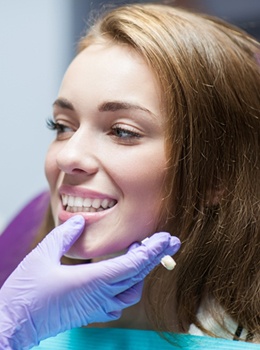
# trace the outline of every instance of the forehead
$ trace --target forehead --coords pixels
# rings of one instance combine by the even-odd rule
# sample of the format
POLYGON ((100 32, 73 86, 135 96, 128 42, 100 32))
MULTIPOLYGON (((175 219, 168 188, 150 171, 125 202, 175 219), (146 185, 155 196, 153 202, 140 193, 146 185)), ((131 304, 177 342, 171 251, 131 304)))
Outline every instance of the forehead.
POLYGON ((87 47, 77 55, 70 65, 65 75, 65 79, 69 74, 69 80, 78 75, 86 76, 90 79, 95 74, 96 80, 101 77, 103 81, 112 77, 110 76, 122 76, 122 81, 124 77, 129 81, 137 79, 139 74, 142 72, 142 76, 145 74, 149 79, 149 81, 153 82, 153 73, 148 68, 142 57, 131 48, 127 46, 118 45, 114 45, 104 42, 99 43, 93 43, 87 47), (137 73, 132 76, 129 74, 135 72, 137 73))
POLYGON ((86 48, 73 60, 66 73, 63 80, 60 91, 62 94, 66 93, 79 93, 87 95, 91 93, 93 99, 100 99, 106 97, 106 99, 134 99, 141 99, 145 103, 152 102, 158 113, 160 109, 160 89, 154 74, 140 55, 131 48, 127 46, 117 45, 111 45, 107 43, 95 43, 86 48))

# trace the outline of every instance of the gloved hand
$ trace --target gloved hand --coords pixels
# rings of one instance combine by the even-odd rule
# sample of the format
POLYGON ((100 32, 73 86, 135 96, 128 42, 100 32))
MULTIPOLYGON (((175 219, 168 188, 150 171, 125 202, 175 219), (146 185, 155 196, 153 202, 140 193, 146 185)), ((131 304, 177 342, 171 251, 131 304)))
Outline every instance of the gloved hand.
POLYGON ((105 322, 119 318, 123 309, 138 302, 141 296, 143 280, 146 276, 159 262, 164 255, 173 255, 180 247, 179 239, 171 236, 165 232, 155 234, 140 245, 134 244, 126 254, 112 259, 95 263, 76 265, 60 265, 60 258, 73 244, 80 235, 84 227, 84 218, 77 214, 62 225, 54 229, 20 264, 7 280, 0 291, 0 349, 29 349, 44 339, 55 335, 66 330, 96 322, 105 322))

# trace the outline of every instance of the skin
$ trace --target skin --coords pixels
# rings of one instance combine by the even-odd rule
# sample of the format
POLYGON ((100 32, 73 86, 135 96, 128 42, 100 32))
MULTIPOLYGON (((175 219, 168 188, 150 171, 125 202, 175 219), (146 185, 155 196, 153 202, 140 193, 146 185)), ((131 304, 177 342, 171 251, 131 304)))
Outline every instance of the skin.
POLYGON ((116 203, 112 208, 97 212, 82 212, 80 208, 78 212, 84 216, 86 223, 85 231, 71 249, 68 256, 75 258, 89 259, 113 254, 127 248, 131 244, 153 234, 157 223, 162 197, 162 186, 166 170, 166 162, 164 132, 164 120, 161 108, 159 87, 153 74, 140 56, 129 48, 124 46, 112 45, 103 42, 91 45, 79 54, 70 65, 64 77, 57 99, 54 104, 54 122, 59 124, 56 138, 50 146, 46 157, 45 170, 51 193, 51 203, 55 224, 60 224, 75 214, 65 210, 61 200, 61 193, 91 199, 97 198, 103 201, 106 197, 112 204, 116 203))

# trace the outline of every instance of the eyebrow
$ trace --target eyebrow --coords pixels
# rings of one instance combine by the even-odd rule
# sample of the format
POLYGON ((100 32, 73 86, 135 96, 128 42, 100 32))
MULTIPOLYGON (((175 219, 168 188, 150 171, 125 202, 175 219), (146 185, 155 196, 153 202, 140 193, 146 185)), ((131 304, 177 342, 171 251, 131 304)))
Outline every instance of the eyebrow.
MULTIPOLYGON (((157 116, 148 109, 139 105, 127 102, 117 101, 105 101, 98 106, 98 111, 101 112, 113 112, 123 110, 140 110, 150 114, 152 116, 157 119, 157 116)), ((76 111, 72 103, 68 100, 64 98, 57 98, 53 104, 53 107, 57 106, 63 109, 67 109, 72 111, 76 111)))
POLYGON ((67 109, 73 111, 75 111, 75 109, 72 103, 68 100, 64 98, 58 98, 58 100, 57 98, 53 104, 53 108, 54 107, 56 106, 61 108, 63 109, 67 109))
POLYGON ((140 110, 150 114, 151 116, 156 117, 156 115, 154 114, 148 109, 139 105, 127 102, 115 101, 106 101, 102 103, 98 106, 99 113, 100 112, 113 112, 121 110, 140 110))

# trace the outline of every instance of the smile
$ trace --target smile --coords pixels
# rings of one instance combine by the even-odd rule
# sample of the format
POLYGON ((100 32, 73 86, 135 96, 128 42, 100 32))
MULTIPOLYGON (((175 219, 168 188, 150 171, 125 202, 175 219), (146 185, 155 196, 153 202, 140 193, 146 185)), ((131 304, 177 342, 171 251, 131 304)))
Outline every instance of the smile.
POLYGON ((77 212, 98 212, 106 210, 113 207, 117 202, 116 200, 109 198, 99 199, 101 198, 84 198, 77 196, 68 195, 62 194, 61 196, 63 205, 65 210, 68 212, 76 213, 77 212))

